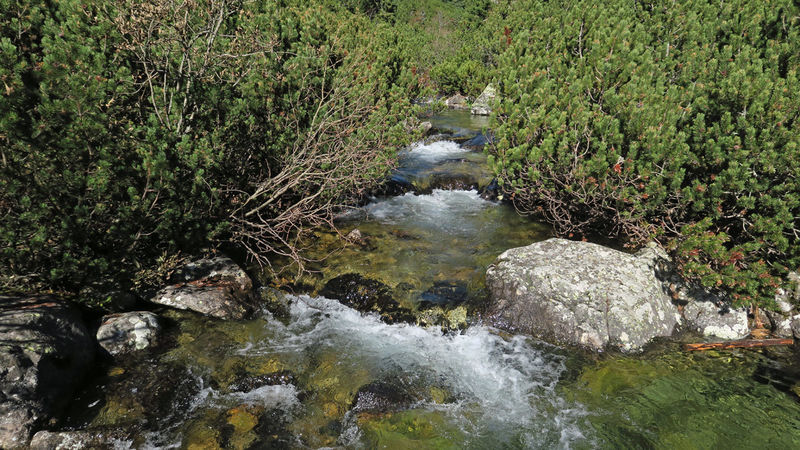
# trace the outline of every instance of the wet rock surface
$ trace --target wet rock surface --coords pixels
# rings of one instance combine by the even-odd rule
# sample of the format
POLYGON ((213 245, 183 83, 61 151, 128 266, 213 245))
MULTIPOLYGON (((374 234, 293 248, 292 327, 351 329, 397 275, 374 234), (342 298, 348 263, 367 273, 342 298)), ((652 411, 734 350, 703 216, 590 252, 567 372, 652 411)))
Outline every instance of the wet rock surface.
POLYGON ((148 358, 131 358, 122 366, 113 367, 109 372, 100 376, 106 387, 101 390, 94 390, 89 387, 78 393, 74 406, 69 409, 65 418, 64 425, 71 428, 110 429, 124 429, 131 432, 140 431, 144 429, 159 429, 163 423, 167 423, 190 407, 194 397, 202 388, 200 381, 185 367, 171 362, 148 358))
POLYGON ((171 285, 164 288, 152 298, 151 302, 174 308, 194 311, 203 314, 222 319, 245 319, 252 311, 253 284, 250 278, 238 265, 225 256, 211 259, 203 259, 187 264, 175 273, 170 279, 171 285))
POLYGON ((231 391, 248 392, 264 386, 296 384, 297 380, 293 373, 287 370, 285 370, 263 375, 257 375, 253 376, 249 375, 245 375, 234 381, 228 388, 231 391))
POLYGON ((426 386, 420 379, 398 376, 375 381, 361 387, 356 393, 351 410, 358 413, 380 414, 405 410, 421 402, 448 403, 455 399, 446 388, 435 386, 426 386))
POLYGON ((110 448, 115 448, 115 440, 120 439, 113 433, 103 433, 84 431, 63 431, 59 432, 41 431, 34 435, 29 448, 32 450, 74 450, 91 448, 95 449, 110 448))
POLYGON ((392 289, 380 282, 355 273, 351 273, 339 276, 327 282, 320 292, 322 296, 336 300, 345 305, 362 312, 377 312, 383 320, 389 323, 413 321, 413 315, 410 310, 401 306, 392 296, 392 289))
POLYGON ((25 298, 0 296, 0 448, 16 448, 27 444, 33 431, 60 412, 94 359, 94 344, 82 321, 81 313, 68 303, 48 296, 25 298))
POLYGON ((145 311, 134 311, 130 312, 110 315, 102 317, 101 324, 96 334, 98 344, 111 355, 117 355, 146 349, 156 344, 161 331, 161 327, 158 318, 154 313, 145 311))
POLYGON ((420 191, 421 194, 426 194, 431 193, 434 189, 451 190, 467 190, 478 189, 479 185, 478 180, 470 174, 464 173, 433 173, 430 177, 425 188, 420 191))
POLYGON ((679 315, 657 276, 657 268, 650 254, 643 254, 639 257, 594 244, 557 239, 551 239, 528 246, 511 249, 500 255, 487 271, 487 284, 490 294, 488 316, 493 324, 507 330, 529 334, 562 343, 583 346, 593 350, 601 350, 607 346, 629 351, 640 349, 654 337, 671 335, 679 321, 679 315))
POLYGON ((405 409, 412 405, 417 399, 410 393, 405 391, 402 386, 384 381, 377 381, 360 388, 356 394, 352 409, 353 411, 358 412, 383 413, 405 409))

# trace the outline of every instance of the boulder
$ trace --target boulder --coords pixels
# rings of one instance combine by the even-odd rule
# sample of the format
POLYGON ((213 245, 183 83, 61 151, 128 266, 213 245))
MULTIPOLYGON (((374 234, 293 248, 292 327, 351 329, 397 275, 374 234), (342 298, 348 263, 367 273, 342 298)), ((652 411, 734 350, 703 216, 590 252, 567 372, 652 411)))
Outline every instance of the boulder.
POLYGON ((747 311, 743 309, 732 309, 726 306, 721 307, 714 303, 709 301, 694 301, 687 304, 684 308, 684 314, 688 328, 692 329, 701 333, 705 336, 714 337, 724 339, 741 339, 747 336, 750 331, 748 324, 747 311))
POLYGON ((791 325, 791 329, 793 337, 796 339, 800 339, 800 314, 799 314, 792 317, 791 325))
POLYGON ((794 304, 800 303, 800 275, 796 272, 789 272, 786 279, 787 285, 783 288, 778 288, 775 297, 775 305, 778 307, 774 310, 766 310, 766 315, 771 326, 773 334, 778 337, 787 338, 793 336, 792 323, 797 316, 794 304))
POLYGON ((80 311, 69 303, 47 296, 25 298, 17 297, 0 297, 0 448, 14 448, 27 445, 34 430, 59 414, 91 364, 94 358, 94 343, 83 323, 80 311))
POLYGON ((446 106, 453 109, 467 109, 469 108, 468 104, 469 98, 464 96, 460 94, 455 94, 445 100, 446 106))
POLYGON ((472 105, 471 114, 476 115, 490 115, 493 109, 491 109, 496 97, 496 90, 493 85, 489 84, 475 101, 472 105))
POLYGON ((151 302, 179 309, 190 310, 221 319, 230 319, 237 320, 246 318, 253 310, 252 300, 253 294, 253 284, 250 278, 238 265, 225 256, 211 259, 203 259, 188 264, 177 271, 170 279, 170 285, 162 289, 152 298, 151 302))
POLYGON ((778 311, 767 311, 766 314, 769 320, 769 325, 771 325, 772 333, 776 336, 782 338, 789 338, 793 336, 792 327, 792 321, 794 320, 794 316, 788 315, 778 311))
POLYGON ((487 271, 487 285, 490 295, 487 316, 492 325, 514 332, 520 332, 561 343, 583 346, 598 351, 608 346, 625 351, 638 350, 654 337, 671 335, 679 323, 680 314, 661 284, 659 264, 667 258, 663 251, 649 248, 635 256, 595 244, 558 239, 550 239, 529 246, 511 249, 501 254, 487 271))
POLYGON ((437 189, 442 190, 470 190, 477 189, 479 185, 478 181, 474 175, 467 173, 438 172, 432 174, 427 182, 427 186, 416 190, 421 194, 428 194, 437 189))
POLYGON ((339 276, 328 281, 320 292, 322 296, 336 300, 345 305, 362 312, 373 312, 379 314, 382 320, 388 323, 403 322, 414 322, 414 317, 410 310, 401 306, 393 297, 391 288, 380 282, 355 273, 350 273, 339 276))
POLYGON ((99 328, 96 334, 98 344, 107 352, 112 355, 117 355, 148 348, 156 344, 161 329, 157 316, 151 312, 143 311, 135 311, 124 313, 114 314, 103 317, 99 328))
POLYGON ((433 127, 432 123, 428 121, 424 121, 420 123, 418 128, 421 132, 423 136, 426 136, 432 131, 433 127))

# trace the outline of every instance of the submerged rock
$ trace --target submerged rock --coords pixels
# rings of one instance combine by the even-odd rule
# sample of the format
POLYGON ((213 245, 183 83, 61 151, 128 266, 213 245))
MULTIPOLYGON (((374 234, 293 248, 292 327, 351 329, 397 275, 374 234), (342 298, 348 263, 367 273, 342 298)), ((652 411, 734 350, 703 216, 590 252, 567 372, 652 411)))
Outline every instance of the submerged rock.
POLYGON ((489 84, 475 101, 472 106, 471 110, 471 114, 476 115, 490 115, 492 111, 492 105, 497 95, 496 90, 492 84, 489 84))
POLYGON ((353 404, 352 410, 356 412, 383 413, 406 409, 419 399, 406 390, 404 386, 383 381, 376 381, 360 388, 356 394, 353 404))
POLYGON ((462 303, 467 300, 468 294, 468 290, 466 284, 462 283, 452 282, 436 281, 434 285, 421 294, 421 300, 439 305, 456 305, 462 303))
POLYGON ((155 314, 145 311, 130 312, 110 315, 103 317, 102 322, 96 334, 98 344, 111 355, 116 355, 145 349, 155 345, 161 330, 158 318, 155 314))
POLYGON ((352 273, 342 275, 328 281, 319 294, 330 299, 335 299, 345 305, 362 312, 377 312, 383 320, 389 323, 413 321, 413 315, 410 310, 404 308, 393 298, 391 288, 379 281, 367 278, 359 274, 352 273))
POLYGON ((290 313, 291 301, 285 293, 277 289, 267 286, 263 286, 258 289, 258 296, 261 304, 275 317, 281 319, 286 319, 290 317, 290 313))
POLYGON ((684 314, 688 327, 701 333, 705 336, 711 336, 723 339, 740 339, 746 337, 749 333, 749 329, 746 310, 742 309, 733 309, 726 307, 720 307, 713 303, 708 301, 692 301, 684 307, 684 314))
POLYGON ((94 344, 82 321, 81 313, 69 303, 47 296, 26 298, 0 297, 0 448, 14 448, 27 445, 33 431, 61 411, 94 359, 94 344))
POLYGON ((262 375, 242 375, 227 388, 231 391, 248 392, 259 388, 265 386, 297 384, 296 376, 291 372, 287 370, 283 370, 274 373, 262 375))
POLYGON ((247 317, 252 311, 253 284, 250 278, 238 265, 225 256, 211 259, 203 259, 187 264, 174 274, 169 281, 173 284, 162 289, 152 298, 151 302, 179 309, 190 310, 221 319, 242 319, 247 317))
POLYGON ((654 337, 671 335, 680 319, 676 306, 671 301, 657 275, 657 262, 651 252, 644 252, 638 257, 595 244, 557 239, 550 239, 527 246, 507 250, 487 269, 487 287, 490 293, 490 301, 487 312, 491 322, 500 328, 529 334, 562 343, 578 345, 598 351, 609 345, 624 351, 638 350, 654 337))
POLYGON ((381 414, 400 411, 411 408, 416 404, 422 402, 447 403, 454 401, 455 397, 444 386, 428 386, 422 379, 399 376, 375 381, 361 387, 356 393, 351 410, 357 413, 381 414))

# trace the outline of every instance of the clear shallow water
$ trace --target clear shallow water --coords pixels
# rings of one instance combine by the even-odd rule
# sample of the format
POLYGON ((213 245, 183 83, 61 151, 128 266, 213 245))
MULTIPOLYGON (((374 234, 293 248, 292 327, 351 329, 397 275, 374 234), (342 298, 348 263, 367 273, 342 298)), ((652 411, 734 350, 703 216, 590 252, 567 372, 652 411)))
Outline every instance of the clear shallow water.
MULTIPOLYGON (((504 338, 483 327, 475 326, 458 335, 405 324, 387 325, 372 315, 364 315, 333 300, 318 297, 290 296, 290 316, 281 321, 267 313, 264 318, 236 326, 183 313, 172 315, 182 321, 175 338, 182 344, 148 364, 186 367, 180 380, 161 380, 192 387, 177 395, 162 394, 177 407, 127 444, 137 448, 184 448, 201 444, 234 448, 239 444, 295 448, 339 445, 349 448, 407 448, 413 444, 429 448, 567 448, 574 442, 586 440, 580 426, 586 413, 578 402, 567 400, 558 392, 558 382, 568 359, 555 348, 518 336, 504 338), (231 392, 237 381, 289 367, 293 373, 293 384, 262 386, 242 392, 231 392), (399 395, 387 394, 387 408, 360 409, 358 391, 370 383, 391 386, 399 395), (266 438, 257 432, 262 420, 278 424, 266 438)), ((125 421, 144 422, 144 417, 109 414, 120 406, 131 393, 119 388, 126 374, 111 382, 103 409, 92 422, 93 427, 113 426, 125 421)), ((159 377, 158 369, 144 376, 159 377)))
POLYGON ((461 334, 403 324, 390 325, 324 298, 292 295, 289 314, 279 320, 268 314, 249 322, 221 322, 178 311, 167 315, 178 324, 170 333, 176 345, 159 356, 143 361, 126 361, 110 370, 104 384, 101 404, 88 423, 98 433, 117 428, 135 433, 120 442, 132 448, 463 448, 487 449, 562 448, 796 448, 800 443, 800 406, 793 394, 783 391, 797 379, 785 376, 793 371, 776 363, 778 355, 753 351, 686 353, 673 343, 654 347, 642 355, 593 357, 519 336, 500 335, 485 327, 474 325, 461 334), (376 385, 392 389, 367 391, 386 394, 386 408, 360 408, 359 392, 376 385), (286 384, 242 387, 243 381, 290 371, 286 384), (144 392, 156 383, 163 387, 154 395, 144 392))
MULTIPOLYGON (((290 295, 288 313, 244 322, 221 322, 182 312, 164 312, 170 331, 161 353, 124 360, 104 371, 76 400, 66 426, 116 435, 120 446, 136 448, 541 448, 800 448, 800 407, 797 356, 788 350, 685 353, 677 343, 657 344, 641 355, 588 355, 576 350, 554 347, 522 336, 502 335, 478 324, 459 334, 404 324, 388 325, 326 298, 290 295)), ((328 256, 315 267, 320 272, 309 280, 313 290, 337 275, 353 271, 386 283, 401 301, 414 305, 437 283, 465 285, 474 302, 484 300, 483 277, 487 265, 503 250, 547 238, 550 229, 517 216, 509 207, 482 199, 476 190, 432 190, 427 194, 376 199, 338 225, 344 234, 358 227, 365 242, 344 247, 337 234, 319 231, 312 256, 328 256)), ((414 145, 402 154, 402 175, 419 183, 438 173, 463 172, 487 177, 484 155, 446 142, 414 145)), ((463 113, 447 113, 434 124, 465 138, 477 132, 473 118, 463 113)))

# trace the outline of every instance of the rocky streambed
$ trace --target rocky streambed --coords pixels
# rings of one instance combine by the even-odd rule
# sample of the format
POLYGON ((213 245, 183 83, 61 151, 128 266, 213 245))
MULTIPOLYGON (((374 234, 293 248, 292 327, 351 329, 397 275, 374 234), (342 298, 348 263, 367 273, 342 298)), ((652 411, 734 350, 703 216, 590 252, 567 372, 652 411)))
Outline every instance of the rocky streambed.
MULTIPOLYGON (((551 240, 548 228, 520 217, 508 206, 495 201, 480 147, 488 138, 480 132, 486 120, 463 112, 447 112, 433 120, 434 136, 403 151, 400 166, 384 195, 341 217, 338 233, 318 232, 313 243, 313 273, 291 283, 294 292, 259 286, 229 260, 217 259, 191 264, 175 274, 171 284, 153 296, 149 311, 109 316, 88 332, 74 311, 57 311, 63 318, 48 325, 81 348, 103 345, 93 365, 91 352, 70 353, 45 334, 21 336, 39 347, 5 333, 3 352, 16 358, 0 369, 3 406, 0 433, 18 432, 11 411, 28 411, 35 448, 695 448, 800 447, 799 360, 792 347, 693 353, 683 352, 681 341, 739 337, 742 314, 724 313, 696 292, 675 285, 661 256, 654 248, 633 256, 590 244, 551 240)), ((4 309, 15 318, 53 305, 43 299, 4 309)), ((772 321, 786 334, 792 311, 772 321)), ((1 446, 28 446, 24 438, 1 446)), ((11 331, 6 320, 0 333, 11 331)))

